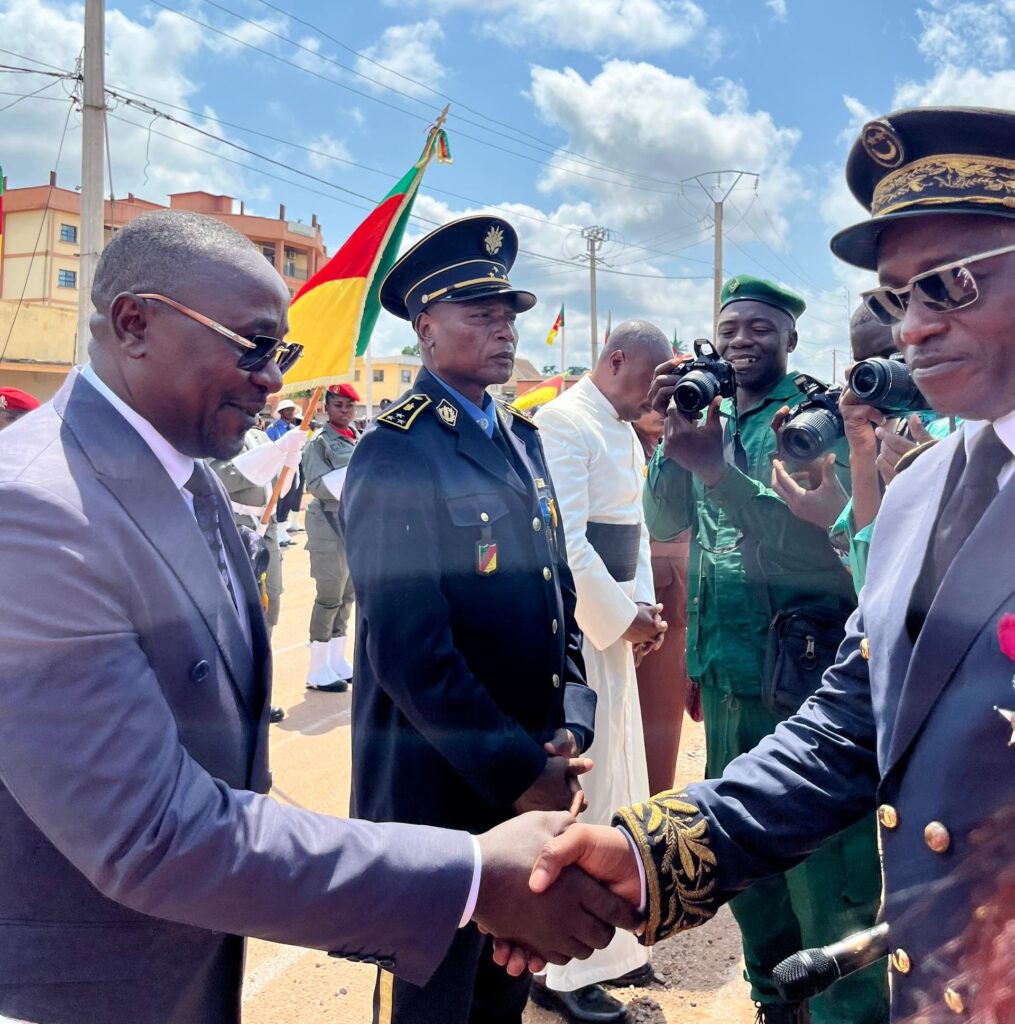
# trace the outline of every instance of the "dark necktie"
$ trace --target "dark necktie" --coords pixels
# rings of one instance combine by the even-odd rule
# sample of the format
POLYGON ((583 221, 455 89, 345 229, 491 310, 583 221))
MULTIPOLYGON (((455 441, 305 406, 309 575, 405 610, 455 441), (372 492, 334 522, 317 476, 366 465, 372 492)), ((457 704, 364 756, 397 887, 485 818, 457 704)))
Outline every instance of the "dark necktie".
POLYGON ((192 475, 185 486, 193 497, 195 516, 214 560, 219 574, 232 600, 234 606, 238 607, 229 572, 225 551, 220 534, 217 497, 211 479, 209 471, 199 459, 195 463, 192 475))
POLYGON ((961 471, 949 474, 954 483, 943 499, 941 509, 929 542, 922 571, 915 590, 907 622, 911 637, 915 639, 945 575, 963 545, 999 492, 998 476, 1012 455, 991 425, 980 430, 969 445, 967 457, 961 471))

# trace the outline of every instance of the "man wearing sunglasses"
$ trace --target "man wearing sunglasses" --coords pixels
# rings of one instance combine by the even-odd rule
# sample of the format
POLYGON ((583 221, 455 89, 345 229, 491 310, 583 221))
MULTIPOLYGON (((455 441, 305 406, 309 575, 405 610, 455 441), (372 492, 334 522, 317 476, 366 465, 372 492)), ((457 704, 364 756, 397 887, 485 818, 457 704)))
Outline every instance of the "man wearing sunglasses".
POLYGON ((230 227, 196 214, 167 211, 140 216, 114 235, 99 260, 92 295, 90 366, 73 371, 56 398, 0 435, 0 579, 32 580, 0 618, 0 1015, 42 1024, 234 1024, 239 1020, 245 934, 374 962, 417 984, 426 983, 463 925, 473 919, 495 933, 521 933, 558 959, 607 945, 618 922, 633 928, 638 915, 601 886, 576 873, 569 894, 547 901, 528 894, 527 874, 542 842, 572 820, 568 814, 528 815, 479 836, 418 826, 364 823, 318 815, 270 800, 267 749, 271 665, 260 595, 222 488, 201 460, 233 457, 297 349, 285 342, 289 296, 282 280, 252 245, 230 227))
MULTIPOLYGON (((872 314, 897 323, 897 341, 918 386, 937 412, 965 419, 963 428, 921 455, 889 487, 874 531, 864 588, 837 659, 816 695, 771 737, 730 765, 722 777, 621 810, 614 821, 628 832, 579 826, 551 842, 533 883, 543 890, 560 864, 577 862, 627 895, 648 902, 648 942, 708 919, 718 906, 753 882, 796 864, 832 834, 878 808, 895 1022, 1010 1021, 1011 944, 1000 939, 1013 923, 993 907, 997 865, 1015 861, 1015 837, 1008 819, 1015 789, 1015 216, 1015 112, 962 108, 899 111, 865 125, 847 161, 848 186, 873 216, 833 237, 832 250, 850 264, 877 271, 881 285, 865 297, 872 314)), ((513 970, 524 961, 516 949, 513 970)))

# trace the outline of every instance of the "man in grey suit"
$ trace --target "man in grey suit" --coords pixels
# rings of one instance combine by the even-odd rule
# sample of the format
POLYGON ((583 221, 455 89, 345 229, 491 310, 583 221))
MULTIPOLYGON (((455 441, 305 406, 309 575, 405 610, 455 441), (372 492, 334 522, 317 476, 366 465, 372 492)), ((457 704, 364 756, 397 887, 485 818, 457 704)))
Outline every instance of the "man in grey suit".
POLYGON ((561 959, 607 945, 616 924, 634 927, 636 914, 582 873, 573 876, 567 896, 546 902, 528 894, 527 873, 540 844, 571 821, 567 814, 528 815, 478 837, 432 828, 341 820, 279 805, 266 796, 270 661, 265 624, 248 556, 231 520, 227 498, 200 458, 231 458, 298 349, 284 345, 288 294, 281 279, 252 246, 231 228, 194 214, 160 213, 140 217, 115 235, 100 260, 93 291, 91 365, 72 373, 56 397, 0 437, 0 578, 19 581, 20 598, 5 605, 0 630, 0 1014, 44 1024, 224 1024, 239 1020, 244 935, 312 947, 376 964, 421 985, 441 960, 458 928, 472 919, 495 934, 517 935, 561 959))
POLYGON ((847 163, 847 182, 873 216, 833 237, 832 250, 849 263, 877 271, 882 286, 863 294, 867 307, 880 322, 893 325, 911 377, 935 411, 965 419, 962 429, 921 454, 889 486, 874 531, 865 584, 835 664, 800 711, 754 749, 729 764, 722 777, 621 810, 614 820, 629 832, 580 826, 551 841, 533 884, 542 889, 560 863, 579 863, 637 901, 645 875, 649 943, 709 919, 718 906, 754 881, 793 866, 839 830, 878 808, 884 876, 884 916, 890 928, 891 1020, 900 1024, 1015 1021, 1013 925, 1015 906, 1015 450, 1015 111, 922 107, 893 113, 864 125, 847 163))

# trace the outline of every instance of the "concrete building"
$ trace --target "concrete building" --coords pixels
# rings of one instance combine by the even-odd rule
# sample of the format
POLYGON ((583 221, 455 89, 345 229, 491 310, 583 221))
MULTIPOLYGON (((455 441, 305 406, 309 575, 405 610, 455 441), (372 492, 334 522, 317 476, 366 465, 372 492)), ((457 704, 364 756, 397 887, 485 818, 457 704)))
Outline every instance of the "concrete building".
MULTIPOLYGON (((55 393, 73 363, 77 322, 80 215, 79 191, 58 186, 54 172, 48 185, 4 190, 3 248, 0 263, 0 386, 17 386, 45 401, 55 393)), ((283 277, 292 295, 328 259, 316 214, 309 225, 286 220, 285 206, 280 206, 278 218, 252 216, 233 198, 199 191, 172 194, 168 208, 133 196, 105 202, 106 238, 141 213, 163 209, 186 210, 207 214, 229 224, 252 240, 283 277)))

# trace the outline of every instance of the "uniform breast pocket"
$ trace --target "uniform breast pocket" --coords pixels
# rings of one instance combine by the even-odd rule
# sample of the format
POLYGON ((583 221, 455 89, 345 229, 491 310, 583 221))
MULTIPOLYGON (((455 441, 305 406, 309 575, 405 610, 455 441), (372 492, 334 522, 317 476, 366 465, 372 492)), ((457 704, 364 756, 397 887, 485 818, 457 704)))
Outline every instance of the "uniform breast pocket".
POLYGON ((460 540, 458 554, 464 558, 470 556, 476 573, 482 576, 492 576, 503 568, 503 553, 498 549, 499 537, 509 511, 507 504, 502 497, 494 493, 482 493, 448 498, 447 502, 450 519, 460 540))

